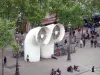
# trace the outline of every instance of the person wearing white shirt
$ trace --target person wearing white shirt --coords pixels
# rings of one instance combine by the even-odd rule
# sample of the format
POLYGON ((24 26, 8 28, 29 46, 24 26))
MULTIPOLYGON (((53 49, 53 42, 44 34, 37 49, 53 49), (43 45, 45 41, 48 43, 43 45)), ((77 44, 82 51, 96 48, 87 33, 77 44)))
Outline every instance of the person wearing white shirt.
POLYGON ((83 44, 83 40, 81 38, 80 40, 80 48, 82 48, 83 44))

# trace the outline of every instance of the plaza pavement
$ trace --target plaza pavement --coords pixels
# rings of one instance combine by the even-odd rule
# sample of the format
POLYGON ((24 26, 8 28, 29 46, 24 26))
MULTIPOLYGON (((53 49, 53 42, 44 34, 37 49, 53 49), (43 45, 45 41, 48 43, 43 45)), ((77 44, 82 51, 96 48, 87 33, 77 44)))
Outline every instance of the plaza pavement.
MULTIPOLYGON (((90 45, 90 41, 87 41, 86 46, 85 48, 81 48, 77 47, 76 49, 76 53, 71 54, 71 61, 67 61, 67 55, 58 57, 58 60, 52 59, 41 59, 41 61, 36 63, 28 63, 23 60, 23 58, 20 58, 19 61, 19 65, 20 75, 50 75, 51 69, 53 68, 55 69, 60 68, 61 72, 62 70, 62 75, 100 75, 100 48, 91 48, 90 45), (75 71, 72 73, 67 72, 67 67, 71 65, 78 65, 80 70, 80 72, 75 72, 75 71), (91 71, 92 66, 95 66, 96 69, 94 73, 92 72, 91 71)), ((3 75, 14 75, 15 71, 15 60, 16 62, 15 58, 12 58, 11 48, 10 47, 8 51, 8 47, 6 51, 5 50, 5 55, 6 55, 8 60, 7 67, 5 67, 5 74, 3 75)), ((0 75, 1 75, 1 50, 0 52, 0 75)))

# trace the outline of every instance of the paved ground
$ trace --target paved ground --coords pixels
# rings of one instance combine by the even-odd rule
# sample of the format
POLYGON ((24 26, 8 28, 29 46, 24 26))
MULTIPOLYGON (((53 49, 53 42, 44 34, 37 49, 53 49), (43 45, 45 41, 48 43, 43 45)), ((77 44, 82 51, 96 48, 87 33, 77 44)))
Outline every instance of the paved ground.
MULTIPOLYGON (((36 63, 28 63, 23 60, 23 58, 20 58, 19 60, 20 68, 19 66, 20 71, 20 75, 50 75, 50 72, 53 67, 55 69, 60 68, 62 72, 62 75, 100 75, 100 59, 99 61, 100 53, 100 48, 90 48, 90 41, 87 41, 86 46, 85 48, 78 48, 77 46, 76 50, 76 53, 73 53, 71 56, 71 61, 67 61, 67 57, 66 55, 64 56, 58 57, 58 60, 50 59, 41 59, 41 61, 36 63), (67 69, 68 65, 69 66, 71 65, 78 65, 80 70, 80 72, 75 72, 75 71, 72 73, 68 73, 66 69, 67 69), (94 73, 91 72, 92 65, 93 67, 94 65, 96 69, 94 73)), ((10 47, 8 51, 8 47, 6 51, 5 52, 6 57, 7 55, 8 60, 7 67, 5 67, 5 75, 14 75, 15 71, 15 61, 16 61, 13 57, 12 59, 12 55, 10 49, 11 51, 10 47)), ((0 75, 1 75, 1 54, 0 55, 0 75)), ((1 50, 0 52, 1 53, 1 50)))

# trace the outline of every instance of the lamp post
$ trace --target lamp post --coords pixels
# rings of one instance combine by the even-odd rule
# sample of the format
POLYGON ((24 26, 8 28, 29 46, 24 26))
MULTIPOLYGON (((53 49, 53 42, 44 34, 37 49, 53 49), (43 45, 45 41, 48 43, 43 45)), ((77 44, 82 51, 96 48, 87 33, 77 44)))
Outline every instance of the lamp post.
POLYGON ((69 31, 69 41, 68 50, 68 54, 67 59, 68 61, 71 60, 70 49, 71 51, 71 45, 72 33, 71 25, 70 21, 68 25, 69 31))

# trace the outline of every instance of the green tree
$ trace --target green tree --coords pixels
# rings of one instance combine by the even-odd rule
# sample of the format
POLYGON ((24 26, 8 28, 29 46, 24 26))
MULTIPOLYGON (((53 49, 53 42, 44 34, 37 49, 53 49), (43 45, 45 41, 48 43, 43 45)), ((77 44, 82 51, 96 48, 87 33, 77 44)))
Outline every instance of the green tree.
POLYGON ((16 20, 17 17, 19 12, 21 12, 22 13, 24 18, 25 18, 32 23, 39 22, 42 20, 45 14, 43 10, 41 10, 40 5, 40 0, 0 0, 0 7, 1 5, 0 11, 1 15, 0 13, 1 18, 6 18, 12 20, 16 20))
POLYGON ((73 27, 77 27, 78 25, 82 25, 83 23, 83 15, 85 15, 91 12, 82 9, 82 4, 80 2, 76 2, 71 0, 64 1, 66 0, 49 0, 44 4, 47 6, 44 7, 47 12, 54 11, 52 12, 56 12, 57 15, 60 20, 60 22, 64 24, 65 25, 67 25, 70 21, 72 23, 73 27))
POLYGON ((52 11, 56 13, 57 13, 57 15, 60 20, 60 22, 66 25, 67 25, 69 21, 73 24, 72 25, 76 27, 77 25, 81 25, 83 22, 83 16, 85 15, 89 15, 91 17, 93 13, 97 11, 99 12, 100 10, 100 2, 97 0, 0 0, 0 14, 1 12, 0 16, 3 18, 6 18, 12 20, 16 20, 16 19, 18 15, 19 11, 22 12, 24 18, 25 18, 33 24, 36 25, 36 23, 40 23, 41 21, 44 17, 46 12, 50 12, 52 11), (40 7, 42 3, 42 10, 40 7))
POLYGON ((0 19, 0 47, 2 51, 2 75, 4 75, 4 60, 3 62, 4 56, 4 50, 6 46, 10 45, 13 39, 13 33, 12 32, 15 27, 14 26, 15 23, 13 22, 7 21, 9 20, 4 20, 0 19))
POLYGON ((11 44, 13 48, 14 53, 15 52, 19 52, 19 45, 15 42, 14 42, 11 44))

